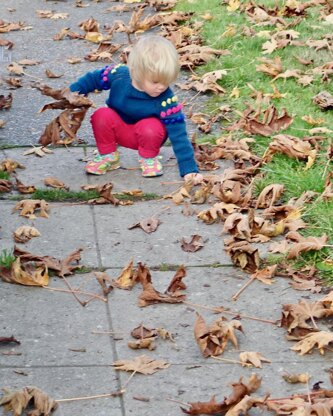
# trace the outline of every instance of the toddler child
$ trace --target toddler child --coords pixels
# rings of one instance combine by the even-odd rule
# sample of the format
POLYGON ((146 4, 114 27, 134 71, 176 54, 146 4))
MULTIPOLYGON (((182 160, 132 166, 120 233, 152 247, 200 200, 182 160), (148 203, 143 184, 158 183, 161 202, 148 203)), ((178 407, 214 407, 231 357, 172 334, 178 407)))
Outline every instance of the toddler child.
POLYGON ((86 165, 86 172, 97 175, 101 175, 111 170, 119 168, 119 154, 117 150, 117 145, 138 150, 143 177, 153 177, 163 175, 163 170, 159 155, 160 149, 164 142, 169 138, 177 159, 180 175, 186 180, 192 179, 196 184, 202 180, 202 175, 198 173, 198 168, 195 161, 193 148, 188 138, 182 108, 169 85, 175 81, 180 70, 178 53, 172 43, 163 37, 155 35, 148 35, 141 38, 135 45, 129 55, 128 64, 111 65, 88 73, 70 85, 70 90, 85 95, 95 90, 111 90, 106 101, 107 106, 96 110, 91 116, 91 123, 98 151, 98 156, 86 165))

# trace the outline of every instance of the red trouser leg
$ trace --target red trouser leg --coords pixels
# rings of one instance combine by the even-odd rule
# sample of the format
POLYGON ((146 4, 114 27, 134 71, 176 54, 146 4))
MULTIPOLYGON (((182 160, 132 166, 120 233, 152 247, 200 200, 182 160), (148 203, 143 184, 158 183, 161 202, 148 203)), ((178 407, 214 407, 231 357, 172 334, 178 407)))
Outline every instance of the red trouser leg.
POLYGON ((91 123, 98 150, 100 154, 107 154, 116 151, 117 145, 137 150, 140 156, 145 158, 149 158, 157 156, 161 147, 167 136, 165 127, 158 119, 154 117, 143 119, 134 124, 126 124, 117 113, 117 112, 107 107, 103 107, 95 111, 91 117, 91 123))

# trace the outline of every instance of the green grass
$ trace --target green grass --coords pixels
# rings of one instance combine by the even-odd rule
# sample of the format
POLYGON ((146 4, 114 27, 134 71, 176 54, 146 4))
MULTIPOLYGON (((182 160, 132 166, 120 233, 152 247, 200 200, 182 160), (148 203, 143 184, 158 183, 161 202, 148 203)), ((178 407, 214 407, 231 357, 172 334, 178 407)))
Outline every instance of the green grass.
POLYGON ((10 179, 10 174, 9 176, 8 172, 4 171, 0 171, 0 179, 2 179, 6 180, 10 179))
MULTIPOLYGON (((271 35, 277 32, 276 26, 263 26, 251 23, 246 14, 239 9, 232 12, 227 10, 227 5, 218 0, 179 0, 176 9, 195 13, 191 21, 203 22, 201 33, 205 45, 218 49, 228 50, 231 54, 212 59, 209 63, 193 69, 199 76, 217 69, 224 69, 228 73, 218 82, 225 90, 225 94, 221 96, 210 94, 206 106, 206 114, 212 114, 222 105, 229 105, 232 110, 228 115, 229 121, 223 120, 220 124, 223 129, 239 119, 239 114, 249 106, 257 110, 258 104, 252 89, 262 92, 263 96, 273 93, 273 87, 286 96, 269 100, 281 112, 285 108, 289 115, 293 116, 293 123, 281 133, 303 138, 310 135, 309 130, 315 126, 302 120, 302 116, 310 116, 314 119, 324 119, 320 126, 332 129, 332 115, 330 111, 322 111, 313 101, 313 97, 323 90, 332 92, 331 83, 323 83, 320 74, 314 74, 312 83, 306 87, 297 83, 297 78, 277 79, 273 82, 271 76, 257 70, 261 58, 273 59, 278 56, 281 58, 282 72, 289 70, 300 70, 302 74, 310 73, 312 69, 332 61, 331 52, 326 49, 316 50, 307 46, 289 46, 276 50, 270 54, 264 54, 262 46, 269 38, 261 37, 259 32, 267 32, 271 35), (314 61, 311 65, 305 66, 298 61, 297 57, 314 61), (231 93, 236 86, 241 91, 238 98, 230 97, 231 93), (243 30, 247 27, 256 32, 254 36, 246 36, 243 30), (233 36, 226 36, 229 27, 234 27, 233 36), (212 18, 208 21, 202 17, 209 12, 212 18)), ((319 194, 304 206, 303 218, 307 223, 307 228, 299 231, 306 236, 319 236, 326 232, 329 244, 333 244, 333 201, 323 201, 319 195, 323 192, 326 175, 333 169, 333 162, 328 165, 326 153, 331 139, 324 140, 320 144, 318 155, 312 167, 308 170, 304 170, 306 162, 297 160, 281 154, 274 155, 273 159, 262 167, 261 172, 255 180, 255 194, 259 195, 265 186, 272 184, 284 184, 285 190, 280 201, 285 204, 292 198, 299 198, 303 192, 312 191, 319 194)), ((307 8, 305 19, 291 29, 298 32, 297 40, 305 42, 309 39, 320 40, 323 36, 331 33, 332 26, 322 24, 320 16, 320 6, 307 8)), ((313 251, 300 255, 297 265, 316 264, 326 278, 330 274, 333 283, 332 248, 325 248, 319 251, 313 251)), ((255 135, 255 141, 251 146, 252 152, 261 157, 273 138, 255 135)), ((272 0, 260 0, 254 4, 269 7, 282 6, 283 2, 272 0)), ((200 134, 197 143, 213 142, 219 137, 207 136, 200 134)), ((250 135, 240 130, 231 132, 234 141, 250 135)), ((284 256, 273 256, 267 261, 276 262, 281 261, 284 256)), ((295 18, 282 17, 288 23, 294 22, 295 18)), ((269 104, 261 102, 262 111, 269 104)))
MULTIPOLYGON (((61 202, 66 201, 70 202, 77 201, 86 201, 100 197, 99 193, 95 190, 83 191, 73 192, 75 191, 69 191, 62 189, 37 189, 31 196, 32 199, 43 199, 49 202, 61 202)), ((121 200, 139 201, 142 200, 152 200, 160 198, 161 196, 154 193, 146 193, 141 196, 130 195, 120 194, 114 193, 113 196, 118 199, 121 200)))
POLYGON ((0 267, 3 267, 9 270, 12 264, 15 260, 15 256, 14 256, 12 251, 11 250, 3 249, 0 253, 0 267))

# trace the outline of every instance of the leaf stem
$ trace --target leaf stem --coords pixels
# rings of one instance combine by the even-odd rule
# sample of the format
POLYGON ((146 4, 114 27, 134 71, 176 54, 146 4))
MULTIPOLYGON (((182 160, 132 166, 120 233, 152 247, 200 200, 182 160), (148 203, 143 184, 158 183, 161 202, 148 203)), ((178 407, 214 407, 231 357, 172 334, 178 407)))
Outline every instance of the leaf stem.
POLYGON ((190 302, 186 301, 182 301, 182 303, 193 307, 196 307, 212 311, 216 313, 222 313, 231 315, 235 316, 235 315, 240 317, 240 318, 258 321, 260 322, 267 323, 275 325, 277 325, 278 321, 274 321, 255 317, 242 314, 233 311, 227 310, 226 310, 222 307, 211 307, 204 305, 197 304, 190 302))

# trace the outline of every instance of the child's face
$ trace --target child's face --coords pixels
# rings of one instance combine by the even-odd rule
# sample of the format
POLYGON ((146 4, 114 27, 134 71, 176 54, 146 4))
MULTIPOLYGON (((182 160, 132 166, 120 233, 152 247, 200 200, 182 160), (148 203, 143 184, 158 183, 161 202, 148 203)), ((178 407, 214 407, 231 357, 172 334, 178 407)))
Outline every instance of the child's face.
POLYGON ((168 85, 163 84, 159 82, 150 81, 150 80, 145 79, 141 82, 140 86, 145 93, 152 97, 156 97, 163 93, 168 87, 168 85))

